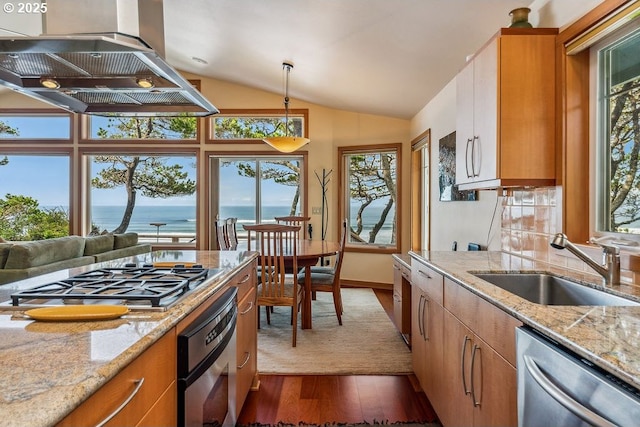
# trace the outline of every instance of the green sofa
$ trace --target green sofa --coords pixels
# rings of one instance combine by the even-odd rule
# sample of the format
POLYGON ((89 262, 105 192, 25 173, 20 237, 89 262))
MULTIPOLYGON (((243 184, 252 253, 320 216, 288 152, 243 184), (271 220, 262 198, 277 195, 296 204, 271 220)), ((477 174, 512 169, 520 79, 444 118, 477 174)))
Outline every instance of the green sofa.
POLYGON ((152 245, 145 243, 138 243, 138 235, 134 233, 124 233, 83 237, 79 236, 69 236, 44 240, 23 242, 17 241, 0 243, 0 284, 3 284, 60 270, 150 252, 152 245))

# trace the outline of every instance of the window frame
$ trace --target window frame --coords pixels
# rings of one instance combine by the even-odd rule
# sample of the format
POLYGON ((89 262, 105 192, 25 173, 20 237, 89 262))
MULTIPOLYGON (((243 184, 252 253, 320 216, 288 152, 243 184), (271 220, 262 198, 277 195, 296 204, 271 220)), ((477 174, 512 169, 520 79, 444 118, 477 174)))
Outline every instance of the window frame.
POLYGON ((602 38, 634 17, 640 9, 640 3, 627 0, 605 0, 559 33, 557 44, 557 55, 560 59, 558 74, 559 83, 558 103, 563 107, 558 117, 557 185, 562 185, 560 229, 573 241, 587 241, 594 235, 595 223, 594 175, 591 171, 596 167, 592 157, 590 148, 593 122, 590 115, 593 102, 590 96, 589 80, 589 47, 602 38))
POLYGON ((0 109, 0 120, 1 122, 3 117, 65 117, 69 119, 69 127, 68 132, 69 136, 66 138, 26 138, 22 137, 8 138, 0 138, 0 144, 9 143, 17 143, 21 144, 38 143, 63 144, 72 144, 73 142, 74 129, 76 125, 75 115, 67 112, 61 112, 60 110, 50 109, 0 109))
POLYGON ((347 166, 345 163, 345 155, 356 154, 394 151, 396 155, 396 201, 395 205, 396 223, 396 237, 394 245, 385 245, 365 243, 359 244, 353 244, 347 239, 345 246, 345 252, 375 253, 379 253, 383 254, 400 252, 402 247, 401 243, 402 227, 402 143, 390 143, 388 144, 380 144, 356 146, 350 146, 338 147, 338 156, 337 160, 338 168, 338 182, 339 187, 338 208, 339 218, 346 218, 348 222, 348 226, 350 229, 350 224, 346 209, 349 182, 348 179, 347 166))
POLYGON ((200 151, 187 148, 183 149, 179 149, 167 147, 156 147, 152 150, 147 150, 143 147, 128 147, 109 146, 105 147, 83 147, 79 150, 78 155, 79 161, 82 165, 82 176, 87 177, 78 184, 79 188, 73 189, 82 193, 82 198, 83 202, 80 208, 82 213, 82 221, 80 225, 83 235, 87 235, 91 230, 91 178, 89 160, 89 156, 108 155, 115 155, 120 154, 128 156, 134 156, 138 155, 145 156, 172 157, 170 156, 185 157, 193 157, 195 165, 195 178, 196 182, 195 201, 195 223, 196 227, 195 232, 195 239, 192 244, 176 243, 178 244, 166 243, 159 243, 153 242, 153 249, 194 249, 198 247, 199 228, 201 227, 200 202, 199 192, 201 187, 200 180, 200 151))
MULTIPOLYGON (((268 146, 262 139, 216 139, 214 136, 214 130, 215 128, 214 121, 216 117, 258 117, 273 118, 277 117, 285 119, 285 109, 221 109, 219 114, 207 118, 205 125, 205 144, 240 144, 244 145, 251 144, 258 144, 268 146)), ((289 109, 289 117, 302 117, 303 123, 303 137, 308 138, 309 132, 309 109, 289 109)))
MULTIPOLYGON (((304 216, 309 216, 308 208, 309 190, 308 186, 309 160, 308 151, 303 150, 299 150, 293 153, 283 153, 275 154, 263 151, 206 151, 203 156, 204 162, 206 182, 208 190, 204 196, 204 218, 209 218, 209 224, 212 224, 215 219, 214 207, 214 198, 218 195, 218 200, 215 204, 219 212, 219 195, 218 189, 211 184, 212 177, 218 173, 213 171, 212 167, 213 159, 228 158, 247 158, 266 159, 276 157, 298 156, 302 158, 302 167, 300 188, 301 192, 300 197, 300 206, 302 210, 301 214, 304 216)), ((202 247, 211 249, 215 239, 213 235, 215 231, 212 226, 209 231, 204 237, 204 244, 202 247)))
POLYGON ((611 225, 610 221, 611 209, 610 193, 611 189, 610 182, 611 170, 609 166, 611 157, 611 148, 609 138, 609 131, 610 113, 608 105, 609 96, 604 96, 604 92, 609 90, 609 86, 603 87, 603 81, 609 81, 603 74, 606 70, 604 65, 601 61, 601 51, 609 51, 613 46, 632 35, 637 38, 640 34, 640 21, 634 21, 621 27, 616 31, 594 44, 590 49, 590 61, 591 81, 590 85, 591 95, 595 105, 591 111, 593 124, 591 132, 595 166, 594 179, 594 196, 595 202, 594 217, 591 228, 595 236, 609 236, 631 240, 640 241, 640 230, 636 233, 632 233, 610 230, 611 225))

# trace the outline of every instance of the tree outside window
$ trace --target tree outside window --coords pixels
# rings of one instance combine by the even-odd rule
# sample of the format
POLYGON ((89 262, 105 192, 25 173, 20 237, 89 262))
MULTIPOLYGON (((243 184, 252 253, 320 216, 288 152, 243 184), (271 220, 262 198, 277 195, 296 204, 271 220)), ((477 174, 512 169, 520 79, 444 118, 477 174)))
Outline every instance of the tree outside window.
POLYGON ((599 106, 599 121, 603 133, 601 137, 602 170, 606 171, 601 178, 599 222, 600 231, 640 234, 640 55, 640 30, 636 30, 624 37, 615 41, 599 51, 598 57, 599 67, 599 77, 601 92, 599 106))
POLYGON ((360 147, 344 147, 339 149, 341 164, 341 212, 347 220, 348 224, 347 246, 353 250, 380 252, 394 252, 399 250, 400 210, 399 196, 400 192, 400 166, 401 144, 387 144, 383 145, 360 147))

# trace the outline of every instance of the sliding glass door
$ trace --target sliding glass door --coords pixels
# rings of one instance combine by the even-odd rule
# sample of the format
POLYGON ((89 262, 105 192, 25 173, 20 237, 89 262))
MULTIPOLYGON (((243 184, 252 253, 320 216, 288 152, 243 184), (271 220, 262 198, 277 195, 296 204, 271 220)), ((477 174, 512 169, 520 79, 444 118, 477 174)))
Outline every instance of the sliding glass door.
POLYGON ((303 211, 303 194, 301 182, 303 159, 300 155, 284 156, 224 156, 214 156, 210 157, 211 183, 211 223, 217 218, 234 217, 238 219, 237 223, 239 240, 239 249, 246 249, 246 235, 241 224, 270 223, 275 222, 274 217, 298 214, 303 211))

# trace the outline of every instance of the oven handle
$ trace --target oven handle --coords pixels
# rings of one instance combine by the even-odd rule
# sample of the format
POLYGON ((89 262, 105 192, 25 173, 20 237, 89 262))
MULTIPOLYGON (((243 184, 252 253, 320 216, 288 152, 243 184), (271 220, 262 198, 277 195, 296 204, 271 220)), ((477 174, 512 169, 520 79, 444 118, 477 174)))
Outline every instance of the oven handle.
POLYGON ((606 419, 582 405, 555 385, 539 368, 533 359, 529 356, 525 355, 523 358, 527 371, 543 390, 564 407, 586 422, 598 427, 615 427, 615 425, 606 419))
POLYGON ((142 379, 132 381, 136 385, 134 389, 128 397, 110 414, 104 419, 95 426, 97 427, 102 427, 123 410, 129 403, 137 394, 140 390, 144 382, 144 377, 140 378, 142 379))

